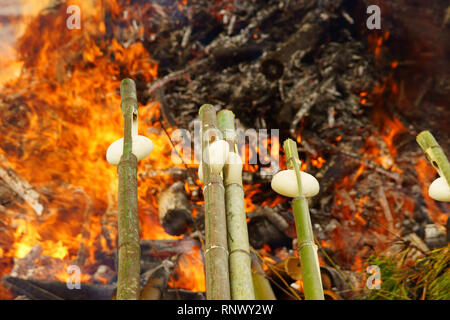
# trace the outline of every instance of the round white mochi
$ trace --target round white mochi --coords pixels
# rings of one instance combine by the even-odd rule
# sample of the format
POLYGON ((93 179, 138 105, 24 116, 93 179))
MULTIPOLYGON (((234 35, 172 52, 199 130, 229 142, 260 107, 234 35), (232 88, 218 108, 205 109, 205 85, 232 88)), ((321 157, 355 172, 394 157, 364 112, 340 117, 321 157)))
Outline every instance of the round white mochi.
MULTIPOLYGON (((239 155, 233 152, 228 152, 228 155, 226 161, 227 166, 225 166, 225 169, 227 173, 227 177, 232 181, 238 181, 240 180, 242 176, 242 172, 243 164, 241 159, 239 155)), ((200 162, 200 164, 198 168, 198 175, 199 179, 203 184, 203 173, 202 162, 200 162)))
POLYGON ((430 197, 435 200, 445 202, 450 202, 450 188, 446 181, 444 177, 440 177, 433 181, 429 188, 428 192, 430 197))
POLYGON ((243 165, 242 161, 240 157, 237 153, 233 152, 229 152, 225 168, 226 177, 231 181, 234 182, 240 181, 242 177, 242 171, 243 165))
POLYGON ((226 141, 222 140, 217 140, 210 144, 208 149, 209 151, 209 164, 211 168, 211 172, 216 174, 220 173, 227 159, 229 151, 229 145, 226 141))
MULTIPOLYGON (((294 198, 300 195, 299 194, 297 182, 296 175, 294 170, 283 170, 274 175, 271 182, 271 186, 274 191, 284 196, 294 198)), ((306 197, 312 197, 319 193, 320 187, 318 182, 315 177, 305 172, 301 171, 300 173, 302 188, 302 195, 306 197)))
MULTIPOLYGON (((132 152, 136 157, 138 161, 146 157, 152 152, 153 148, 153 144, 151 140, 147 137, 138 135, 132 137, 132 152)), ((113 165, 118 165, 123 152, 123 147, 124 139, 122 138, 117 140, 110 145, 108 149, 106 154, 106 158, 109 163, 113 165)))

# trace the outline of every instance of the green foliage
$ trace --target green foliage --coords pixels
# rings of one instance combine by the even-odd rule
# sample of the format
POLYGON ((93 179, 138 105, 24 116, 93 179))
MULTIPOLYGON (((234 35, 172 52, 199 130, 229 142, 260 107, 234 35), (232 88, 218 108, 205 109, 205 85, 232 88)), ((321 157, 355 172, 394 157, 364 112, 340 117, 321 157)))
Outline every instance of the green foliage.
POLYGON ((405 266, 402 262, 404 257, 407 253, 407 248, 394 257, 390 256, 372 256, 367 263, 370 265, 376 265, 380 268, 382 284, 380 289, 374 289, 366 291, 366 299, 379 300, 383 299, 394 300, 450 300, 450 244, 447 247, 436 249, 427 253, 425 257, 416 260, 414 266, 405 266))

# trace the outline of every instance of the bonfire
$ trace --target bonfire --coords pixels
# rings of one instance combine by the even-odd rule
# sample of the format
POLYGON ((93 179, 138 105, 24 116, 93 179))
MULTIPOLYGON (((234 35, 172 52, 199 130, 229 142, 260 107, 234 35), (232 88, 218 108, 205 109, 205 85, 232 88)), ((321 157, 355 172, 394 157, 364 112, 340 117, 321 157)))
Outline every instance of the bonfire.
MULTIPOLYGON (((212 0, 0 0, 0 299, 55 300, 345 300, 369 299, 450 300, 450 166, 449 49, 450 7, 443 1, 417 3, 405 0, 274 0, 254 1, 212 0)), ((193 315, 196 309, 187 303, 180 312, 193 315)))

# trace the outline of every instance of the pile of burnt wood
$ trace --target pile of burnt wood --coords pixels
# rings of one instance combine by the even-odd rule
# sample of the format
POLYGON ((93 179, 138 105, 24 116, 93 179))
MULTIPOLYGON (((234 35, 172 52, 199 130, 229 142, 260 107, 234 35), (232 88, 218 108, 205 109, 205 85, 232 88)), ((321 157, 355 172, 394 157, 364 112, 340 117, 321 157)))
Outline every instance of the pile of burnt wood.
MULTIPOLYGON (((159 66, 157 81, 147 83, 135 75, 140 103, 160 101, 162 118, 149 120, 162 121, 165 126, 192 129, 200 104, 211 103, 234 111, 242 128, 280 129, 281 141, 288 137, 298 139, 301 158, 308 166, 308 171, 320 179, 321 193, 310 203, 314 230, 319 242, 332 243, 322 248, 321 259, 335 262, 344 270, 350 270, 356 254, 365 259, 378 244, 413 243, 419 253, 448 243, 448 229, 433 223, 424 200, 415 166, 422 153, 415 143, 414 134, 424 129, 430 129, 449 155, 448 128, 449 109, 444 107, 449 98, 448 63, 450 14, 443 2, 412 4, 405 0, 372 2, 347 0, 225 1, 191 0, 181 10, 178 1, 156 0, 145 10, 137 10, 145 1, 136 1, 122 5, 127 13, 119 16, 113 14, 105 7, 105 25, 111 36, 124 46, 141 41, 159 66), (382 30, 368 30, 366 9, 369 4, 379 4, 383 15, 382 30), (404 129, 387 142, 384 138, 393 129, 376 120, 375 112, 381 112, 387 119, 400 121, 404 129), (377 149, 380 157, 388 160, 386 166, 362 152, 369 143, 377 149), (327 162, 319 166, 313 163, 320 157, 327 162), (405 201, 414 204, 405 209, 405 201), (393 146, 396 151, 395 158, 391 151, 393 146)), ((203 294, 168 288, 167 284, 179 256, 189 251, 190 246, 199 246, 199 239, 203 237, 203 217, 200 202, 201 192, 186 194, 184 182, 195 185, 195 172, 188 169, 172 174, 177 182, 159 195, 159 220, 168 234, 185 235, 183 240, 142 241, 143 288, 150 283, 152 298, 202 298, 203 294), (194 208, 198 213, 196 217, 191 214, 194 208)), ((3 282, 18 294, 34 299, 111 298, 114 290, 115 272, 114 260, 92 272, 92 284, 83 286, 81 290, 69 290, 64 282, 53 281, 50 274, 66 267, 43 256, 37 246, 24 259, 17 259, 10 275, 3 277, 3 282)), ((275 197, 266 178, 256 173, 246 173, 245 184, 259 187, 251 198, 257 209, 248 213, 250 242, 255 249, 270 247, 272 264, 288 264, 295 250, 295 234, 290 204, 285 201, 274 206, 262 205, 264 201, 275 197)), ((349 276, 345 277, 333 267, 323 267, 330 280, 324 282, 328 289, 344 297, 349 276)), ((7 182, 0 180, 0 198, 9 199, 16 196, 7 182)), ((296 282, 295 272, 285 272, 289 283, 296 282)), ((448 205, 437 208, 443 212, 448 211, 448 205)), ((53 1, 55 8, 63 1, 53 1)))

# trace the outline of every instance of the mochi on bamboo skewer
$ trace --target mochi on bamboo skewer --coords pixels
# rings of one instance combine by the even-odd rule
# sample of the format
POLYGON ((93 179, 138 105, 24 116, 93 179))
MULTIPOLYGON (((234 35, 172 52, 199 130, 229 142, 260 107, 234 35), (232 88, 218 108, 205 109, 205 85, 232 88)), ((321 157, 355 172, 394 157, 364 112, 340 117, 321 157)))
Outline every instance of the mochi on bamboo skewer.
MULTIPOLYGON (((138 161, 142 160, 146 157, 151 153, 153 149, 153 145, 152 141, 148 138, 140 135, 132 136, 132 152, 136 157, 138 161)), ((116 167, 119 163, 123 152, 123 147, 124 139, 120 138, 111 144, 107 149, 106 158, 109 164, 116 165, 116 167)))
MULTIPOLYGON (((228 163, 229 146, 227 142, 223 140, 217 140, 209 145, 208 149, 203 152, 209 151, 208 153, 204 158, 208 160, 212 173, 217 174, 221 173, 225 163, 228 163)), ((201 162, 198 169, 198 175, 201 182, 203 182, 203 162, 201 162)))
MULTIPOLYGON (((288 169, 280 171, 272 177, 271 185, 272 189, 279 194, 288 197, 295 198, 300 196, 298 188, 297 180, 295 170, 288 169)), ((305 172, 301 171, 300 174, 302 189, 302 195, 306 197, 312 197, 318 194, 320 189, 319 183, 315 177, 305 172)))
POLYGON ((446 181, 444 177, 439 177, 430 184, 428 191, 429 195, 432 199, 443 202, 450 202, 450 188, 446 181))
POLYGON ((424 152, 427 158, 438 173, 440 177, 433 181, 428 190, 428 193, 431 198, 438 201, 446 202, 450 202, 450 163, 445 153, 430 131, 425 130, 417 135, 416 140, 424 152))

